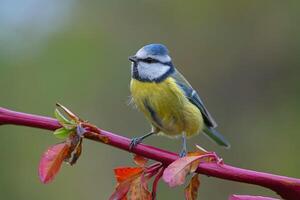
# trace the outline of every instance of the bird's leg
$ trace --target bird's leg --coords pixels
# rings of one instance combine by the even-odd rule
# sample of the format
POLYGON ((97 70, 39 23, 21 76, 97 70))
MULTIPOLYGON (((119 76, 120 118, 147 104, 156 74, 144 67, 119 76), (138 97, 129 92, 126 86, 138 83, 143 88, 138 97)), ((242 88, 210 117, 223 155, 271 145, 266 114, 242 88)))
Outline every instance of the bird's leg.
POLYGON ((129 148, 130 150, 134 148, 134 147, 140 143, 146 138, 154 134, 158 133, 157 130, 154 130, 144 135, 139 137, 135 137, 131 139, 130 145, 129 148))
POLYGON ((179 152, 179 157, 181 157, 181 158, 186 156, 187 154, 187 146, 186 137, 186 133, 183 133, 182 136, 183 141, 182 144, 182 149, 180 153, 179 152))

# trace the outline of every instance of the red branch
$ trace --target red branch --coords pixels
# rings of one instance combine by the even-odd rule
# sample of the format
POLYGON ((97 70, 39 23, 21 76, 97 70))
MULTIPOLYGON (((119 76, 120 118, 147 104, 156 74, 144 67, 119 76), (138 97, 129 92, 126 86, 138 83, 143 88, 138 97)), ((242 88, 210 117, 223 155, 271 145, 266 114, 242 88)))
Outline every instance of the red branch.
MULTIPOLYGON (((206 175, 223 179, 246 183, 257 185, 268 188, 276 192, 283 198, 289 200, 300 200, 300 179, 293 178, 249 170, 239 168, 224 164, 210 163, 203 163, 198 167, 197 172, 206 175)), ((104 130, 99 130, 101 133, 109 138, 109 142, 107 144, 117 148, 137 154, 153 160, 159 161, 165 165, 168 165, 178 158, 177 154, 151 146, 143 144, 138 144, 131 152, 129 149, 130 139, 104 130)), ((0 125, 9 124, 26 126, 50 130, 54 130, 60 128, 61 126, 56 119, 42 116, 23 113, 9 110, 0 107, 0 125)), ((84 137, 95 141, 102 142, 100 138, 92 134, 89 134, 84 137)))

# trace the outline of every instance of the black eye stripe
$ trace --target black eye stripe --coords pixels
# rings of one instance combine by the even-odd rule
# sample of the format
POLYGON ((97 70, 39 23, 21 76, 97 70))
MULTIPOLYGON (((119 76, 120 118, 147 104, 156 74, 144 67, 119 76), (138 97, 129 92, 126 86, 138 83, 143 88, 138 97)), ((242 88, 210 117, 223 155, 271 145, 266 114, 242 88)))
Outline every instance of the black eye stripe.
POLYGON ((171 62, 162 62, 156 59, 148 57, 148 58, 139 59, 137 60, 142 62, 149 63, 154 63, 167 64, 171 62))
POLYGON ((140 61, 148 63, 159 63, 160 61, 150 57, 147 58, 141 59, 140 60, 140 61))
POLYGON ((151 63, 159 63, 165 65, 170 65, 168 66, 173 67, 173 65, 171 61, 167 62, 162 62, 156 59, 151 58, 152 60, 153 61, 149 62, 146 61, 147 57, 146 59, 137 59, 138 62, 142 61, 140 62, 151 63))

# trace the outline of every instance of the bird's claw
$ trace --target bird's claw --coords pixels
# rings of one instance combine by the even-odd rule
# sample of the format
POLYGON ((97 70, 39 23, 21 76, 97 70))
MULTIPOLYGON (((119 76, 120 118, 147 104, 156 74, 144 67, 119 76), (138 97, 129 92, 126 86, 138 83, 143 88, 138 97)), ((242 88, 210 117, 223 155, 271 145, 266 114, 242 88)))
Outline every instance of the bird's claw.
POLYGON ((142 138, 138 137, 134 137, 133 139, 132 137, 129 148, 131 150, 140 143, 142 142, 142 138))
POLYGON ((185 157, 187 155, 187 151, 184 149, 180 151, 179 156, 181 158, 185 157))

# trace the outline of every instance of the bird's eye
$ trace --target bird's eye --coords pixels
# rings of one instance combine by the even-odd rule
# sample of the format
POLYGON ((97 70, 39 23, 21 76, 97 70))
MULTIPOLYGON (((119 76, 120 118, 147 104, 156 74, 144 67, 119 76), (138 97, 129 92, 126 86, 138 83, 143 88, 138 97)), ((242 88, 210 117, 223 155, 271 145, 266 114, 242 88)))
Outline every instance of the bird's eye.
POLYGON ((149 57, 147 59, 146 57, 143 61, 147 63, 152 63, 156 61, 153 59, 154 58, 149 57))

